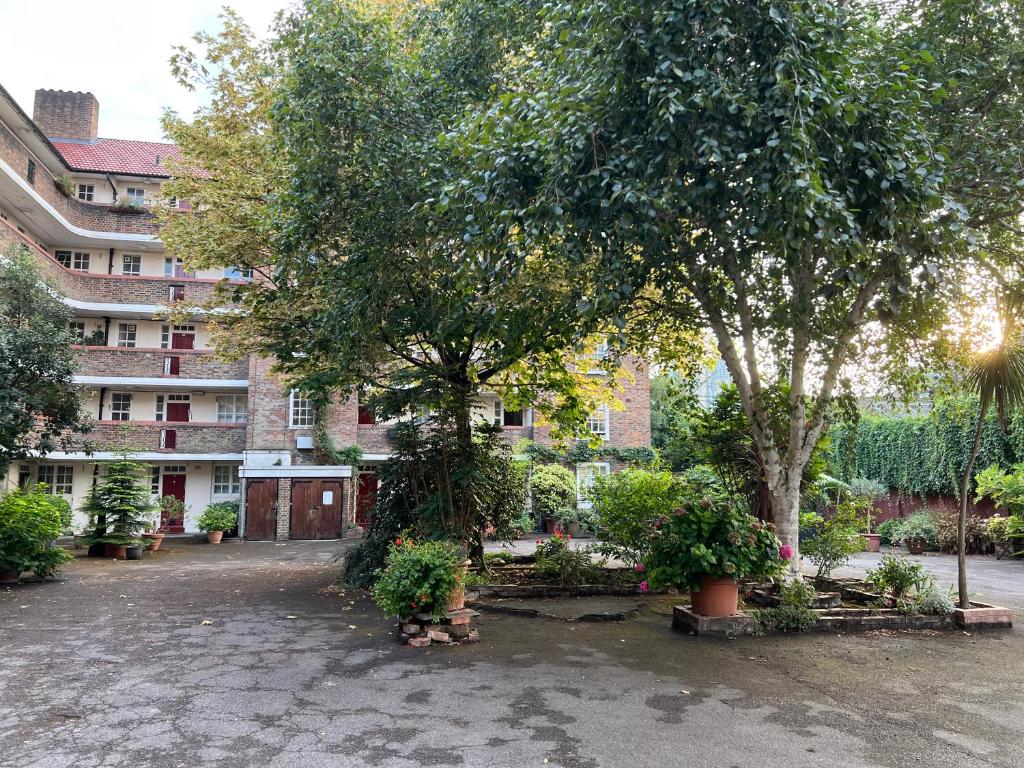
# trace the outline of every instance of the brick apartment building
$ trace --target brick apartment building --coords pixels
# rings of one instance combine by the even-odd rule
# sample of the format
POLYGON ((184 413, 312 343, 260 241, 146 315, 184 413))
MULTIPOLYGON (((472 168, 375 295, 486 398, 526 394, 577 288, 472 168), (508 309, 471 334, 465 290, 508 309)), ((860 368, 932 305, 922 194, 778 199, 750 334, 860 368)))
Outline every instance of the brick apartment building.
MULTIPOLYGON (((187 505, 184 520, 163 521, 171 532, 191 531, 205 506, 214 501, 239 499, 242 503, 241 532, 249 539, 338 538, 355 522, 364 523, 378 486, 374 467, 388 460, 387 424, 374 423, 373 415, 352 401, 331 406, 325 427, 336 446, 359 445, 365 454, 360 467, 317 464, 313 449, 313 410, 301 395, 288 392, 270 373, 271 361, 251 356, 228 363, 214 354, 203 314, 197 310, 187 322, 167 318, 168 307, 198 307, 208 301, 217 282, 250 279, 238 268, 189 272, 165 253, 152 210, 156 205, 187 210, 188 203, 161 195, 162 183, 169 177, 163 161, 178 154, 173 144, 98 138, 99 104, 91 93, 37 90, 31 119, 0 86, 0 250, 18 242, 35 254, 43 274, 59 289, 73 313, 71 329, 79 340, 80 372, 76 378, 95 426, 77 449, 11 465, 4 485, 42 481, 77 507, 104 463, 126 451, 150 467, 153 496, 175 495, 187 505)), ((624 410, 604 409, 594 415, 589 426, 611 447, 638 447, 650 444, 650 398, 646 365, 631 363, 636 378, 621 395, 624 410)), ((547 429, 534 423, 532 412, 508 412, 495 397, 483 397, 478 416, 498 421, 511 441, 527 438, 548 444, 547 429)), ((581 488, 615 462, 598 461, 576 467, 581 488)))

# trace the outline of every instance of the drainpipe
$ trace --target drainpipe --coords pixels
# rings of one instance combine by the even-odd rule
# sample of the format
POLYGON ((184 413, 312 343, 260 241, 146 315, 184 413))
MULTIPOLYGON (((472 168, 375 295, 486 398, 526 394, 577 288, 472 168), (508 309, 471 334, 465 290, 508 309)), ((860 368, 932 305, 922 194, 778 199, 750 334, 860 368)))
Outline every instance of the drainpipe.
POLYGON ((111 188, 113 197, 113 203, 117 204, 117 196, 118 198, 116 187, 114 183, 110 174, 104 174, 106 179, 111 188))
POLYGON ((108 275, 112 275, 113 273, 114 255, 115 249, 111 247, 109 250, 108 269, 108 275))
POLYGON ((104 346, 110 346, 109 341, 111 318, 106 316, 102 319, 104 319, 104 346))
POLYGON ((101 387, 99 391, 99 397, 98 420, 103 421, 104 402, 107 389, 106 387, 101 387))

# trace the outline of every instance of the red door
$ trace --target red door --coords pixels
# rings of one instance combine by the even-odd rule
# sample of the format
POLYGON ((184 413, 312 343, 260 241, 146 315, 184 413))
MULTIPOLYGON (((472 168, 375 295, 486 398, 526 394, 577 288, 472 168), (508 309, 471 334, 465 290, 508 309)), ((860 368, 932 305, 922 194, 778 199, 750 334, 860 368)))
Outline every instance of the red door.
MULTIPOLYGON (((182 474, 164 474, 162 477, 162 496, 172 495, 184 503, 185 497, 185 493, 186 475, 182 474)), ((168 519, 165 513, 161 512, 161 527, 170 532, 179 533, 184 532, 184 519, 168 519)))
POLYGON ((372 509, 376 501, 378 482, 376 472, 360 473, 358 479, 355 523, 365 529, 369 527, 372 509))
POLYGON ((177 350, 190 350, 194 349, 194 343, 195 335, 191 333, 182 333, 174 332, 171 337, 171 348, 177 350))
POLYGON ((186 402, 169 402, 167 406, 166 420, 170 422, 190 422, 190 403, 186 402))

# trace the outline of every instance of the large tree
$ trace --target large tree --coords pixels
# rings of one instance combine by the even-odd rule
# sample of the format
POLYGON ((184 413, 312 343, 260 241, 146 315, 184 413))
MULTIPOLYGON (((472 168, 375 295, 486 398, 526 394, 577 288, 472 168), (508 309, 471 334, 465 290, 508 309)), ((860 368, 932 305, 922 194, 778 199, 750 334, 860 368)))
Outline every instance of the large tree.
POLYGON ((21 246, 11 246, 0 258, 0 475, 5 474, 11 460, 47 453, 59 447, 68 448, 75 433, 88 432, 89 420, 82 410, 78 388, 73 380, 77 365, 71 345, 75 343, 68 329, 70 312, 54 289, 44 283, 31 254, 21 246))
MULTIPOLYGON (((1020 206, 1019 133, 1006 118, 985 129, 986 112, 951 106, 949 84, 961 77, 931 47, 953 45, 929 33, 940 21, 918 11, 881 15, 869 4, 847 5, 826 0, 791 3, 752 3, 741 0, 594 0, 548 6, 547 33, 510 94, 464 126, 460 138, 478 173, 466 185, 492 201, 497 213, 513 209, 526 229, 564 232, 568 260, 587 250, 599 254, 607 276, 583 309, 598 313, 616 309, 624 317, 643 286, 653 282, 666 319, 710 327, 739 394, 771 495, 772 512, 783 540, 796 547, 801 477, 842 384, 843 367, 861 356, 864 330, 876 322, 905 329, 968 254, 956 251, 990 175, 1012 174, 994 186, 1001 204, 989 207, 1004 219, 1020 206), (790 413, 780 426, 770 418, 768 393, 773 383, 786 386, 790 413), (984 161, 991 141, 1010 142, 991 169, 984 161), (948 168, 972 175, 950 179, 948 168)), ((1013 88, 1002 87, 1019 62, 1019 41, 1000 33, 1001 55, 981 54, 1004 71, 991 79, 1000 114, 1021 107, 1013 88)), ((1007 15, 1007 4, 947 2, 944 11, 971 4, 979 14, 1007 15)), ((974 38, 992 26, 984 23, 964 31, 974 38)))

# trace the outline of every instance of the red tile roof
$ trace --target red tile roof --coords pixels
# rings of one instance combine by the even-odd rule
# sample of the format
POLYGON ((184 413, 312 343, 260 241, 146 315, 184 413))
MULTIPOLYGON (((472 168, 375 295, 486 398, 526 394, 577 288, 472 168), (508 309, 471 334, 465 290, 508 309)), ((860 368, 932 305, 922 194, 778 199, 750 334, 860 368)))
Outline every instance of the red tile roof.
POLYGON ((147 176, 168 177, 169 173, 164 164, 164 159, 168 157, 178 158, 181 154, 175 145, 168 143, 99 138, 92 142, 75 142, 56 140, 50 140, 73 170, 147 176))

